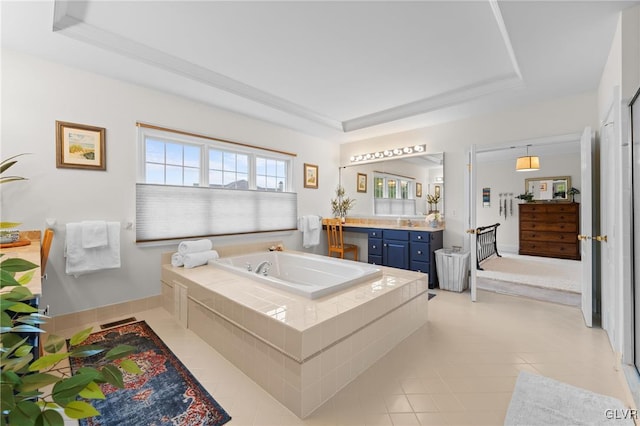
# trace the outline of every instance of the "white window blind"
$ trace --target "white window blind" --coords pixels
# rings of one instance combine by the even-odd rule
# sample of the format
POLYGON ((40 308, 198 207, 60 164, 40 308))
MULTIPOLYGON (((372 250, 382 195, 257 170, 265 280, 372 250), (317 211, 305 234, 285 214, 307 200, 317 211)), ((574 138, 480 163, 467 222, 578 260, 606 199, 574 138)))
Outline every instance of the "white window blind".
POLYGON ((297 194, 289 192, 273 192, 197 187, 158 185, 140 183, 136 184, 136 241, 140 242, 210 236, 288 230, 296 229, 297 205, 297 194))
POLYGON ((410 199, 374 198, 374 213, 377 215, 416 215, 416 208, 415 199, 410 199))

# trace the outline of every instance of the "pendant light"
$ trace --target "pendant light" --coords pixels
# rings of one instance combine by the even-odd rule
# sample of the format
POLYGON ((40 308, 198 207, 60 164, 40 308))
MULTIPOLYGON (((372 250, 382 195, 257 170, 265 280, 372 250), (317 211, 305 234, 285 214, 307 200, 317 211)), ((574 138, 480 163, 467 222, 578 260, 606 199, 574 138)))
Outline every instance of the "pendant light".
POLYGON ((530 156, 528 152, 530 144, 526 146, 527 152, 527 156, 517 157, 516 167, 516 171, 520 171, 522 172, 538 170, 540 169, 540 162, 538 156, 530 156))

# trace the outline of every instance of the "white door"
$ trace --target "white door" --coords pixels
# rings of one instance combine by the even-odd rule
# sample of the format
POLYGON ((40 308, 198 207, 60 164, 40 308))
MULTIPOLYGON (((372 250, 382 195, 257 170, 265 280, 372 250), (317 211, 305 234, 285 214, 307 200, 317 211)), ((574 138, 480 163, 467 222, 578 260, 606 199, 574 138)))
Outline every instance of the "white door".
POLYGON ((584 131, 581 140, 581 202, 580 211, 581 253, 582 279, 582 302, 581 304, 584 320, 587 327, 592 327, 593 321, 593 299, 592 294, 593 284, 593 262, 592 258, 593 252, 593 241, 591 237, 596 234, 593 231, 592 204, 592 156, 594 148, 594 141, 590 127, 586 127, 584 131))
POLYGON ((474 303, 477 299, 477 278, 476 263, 477 265, 476 235, 474 231, 476 228, 476 178, 477 174, 476 167, 476 145, 473 144, 468 154, 468 164, 466 168, 468 192, 468 199, 467 226, 468 244, 470 255, 470 262, 469 266, 470 272, 470 279, 471 299, 474 303))
POLYGON ((640 90, 634 98, 631 104, 632 134, 632 178, 633 226, 633 265, 634 323, 634 363, 640 372, 640 96, 640 90))

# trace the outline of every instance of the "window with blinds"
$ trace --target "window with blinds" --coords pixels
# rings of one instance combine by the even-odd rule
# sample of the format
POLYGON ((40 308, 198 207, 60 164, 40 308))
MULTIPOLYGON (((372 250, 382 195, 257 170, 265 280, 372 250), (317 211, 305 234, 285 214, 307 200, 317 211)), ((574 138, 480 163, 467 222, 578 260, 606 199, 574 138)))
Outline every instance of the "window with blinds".
POLYGON ((374 177, 374 214, 379 215, 416 215, 416 208, 415 195, 413 189, 415 186, 415 179, 410 177, 400 176, 387 173, 375 172, 374 177))
POLYGON ((136 242, 144 242, 210 236, 267 232, 296 229, 297 207, 297 194, 292 191, 291 178, 294 154, 262 148, 185 132, 172 130, 138 123, 139 135, 139 169, 136 190, 136 242))

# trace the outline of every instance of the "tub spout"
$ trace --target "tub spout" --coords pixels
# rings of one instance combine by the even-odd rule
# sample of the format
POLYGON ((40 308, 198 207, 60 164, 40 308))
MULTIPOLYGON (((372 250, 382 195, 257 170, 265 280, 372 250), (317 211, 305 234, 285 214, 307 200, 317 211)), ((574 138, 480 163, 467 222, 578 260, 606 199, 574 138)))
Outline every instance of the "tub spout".
POLYGON ((257 274, 261 273, 266 276, 272 264, 270 261, 262 261, 264 262, 259 263, 255 270, 256 275, 257 274))

